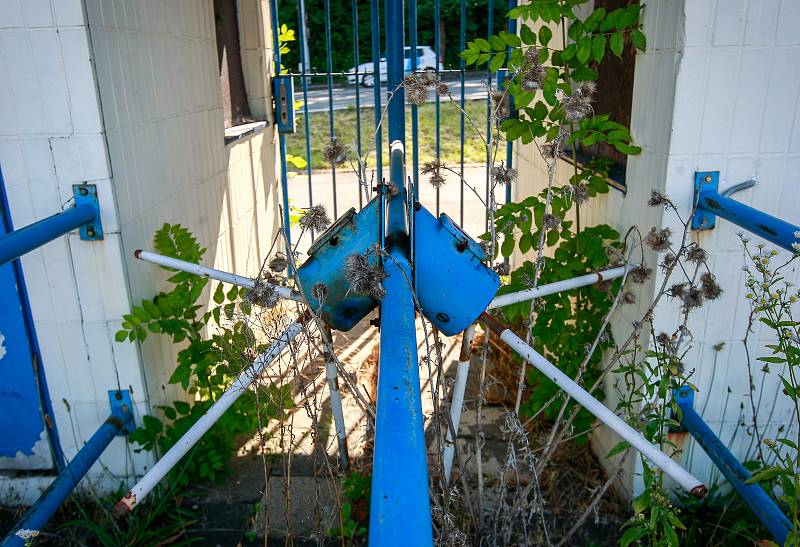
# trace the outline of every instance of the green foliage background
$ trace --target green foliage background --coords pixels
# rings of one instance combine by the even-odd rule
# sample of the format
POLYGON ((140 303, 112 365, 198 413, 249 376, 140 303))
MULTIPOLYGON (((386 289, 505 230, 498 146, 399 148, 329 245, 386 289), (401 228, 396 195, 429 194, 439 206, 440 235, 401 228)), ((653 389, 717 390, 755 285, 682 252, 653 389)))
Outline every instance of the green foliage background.
MULTIPOLYGON (((330 5, 332 64, 333 71, 344 71, 354 66, 353 19, 352 2, 331 0, 330 5)), ((460 67, 460 29, 461 21, 460 0, 439 0, 441 22, 443 58, 445 68, 456 69, 460 67)), ((308 27, 308 43, 312 70, 326 71, 325 14, 323 0, 306 0, 305 5, 308 27)), ((470 0, 466 5, 466 42, 480 36, 486 37, 489 32, 488 23, 489 0, 470 0)), ((370 2, 365 0, 356 0, 359 30, 359 61, 363 63, 372 61, 370 2)), ((427 45, 435 49, 434 34, 434 0, 419 0, 417 4, 418 22, 418 45, 427 45)), ((280 23, 299 31, 298 0, 281 0, 278 7, 280 23)), ((499 0, 494 2, 494 22, 491 35, 505 28, 507 3, 499 0)), ((298 45, 284 56, 281 63, 290 70, 296 70, 300 60, 300 49, 298 45)), ((383 1, 378 0, 381 25, 381 53, 385 53, 385 31, 383 21, 383 1)), ((409 3, 405 1, 406 19, 409 3)), ((301 36, 296 32, 298 41, 301 36)))

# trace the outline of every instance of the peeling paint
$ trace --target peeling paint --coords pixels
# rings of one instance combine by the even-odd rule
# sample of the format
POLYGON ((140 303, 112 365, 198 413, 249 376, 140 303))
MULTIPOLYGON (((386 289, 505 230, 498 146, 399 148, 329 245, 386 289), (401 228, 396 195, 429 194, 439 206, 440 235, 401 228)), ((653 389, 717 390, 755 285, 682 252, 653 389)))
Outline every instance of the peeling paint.
POLYGON ((2 360, 5 356, 7 352, 7 351, 4 344, 5 340, 5 336, 1 331, 0 333, 0 360, 2 360))
POLYGON ((12 457, 0 457, 0 469, 7 470, 38 470, 52 468, 52 460, 51 451, 46 431, 42 430, 40 437, 31 448, 30 453, 24 453, 20 450, 12 457))

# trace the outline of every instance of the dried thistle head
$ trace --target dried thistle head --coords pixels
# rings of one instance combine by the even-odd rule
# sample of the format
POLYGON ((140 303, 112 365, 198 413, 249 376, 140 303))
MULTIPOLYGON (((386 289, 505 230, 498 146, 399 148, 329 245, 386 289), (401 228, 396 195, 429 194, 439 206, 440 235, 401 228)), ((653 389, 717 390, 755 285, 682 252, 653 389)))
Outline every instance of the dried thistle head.
POLYGON ((623 293, 622 298, 622 303, 625 304, 635 304, 636 302, 636 297, 632 292, 628 291, 627 291, 623 293))
POLYGON ((328 294, 328 287, 323 283, 318 281, 312 288, 312 296, 321 304, 325 302, 327 298, 328 294))
POLYGON ((508 94, 502 90, 493 87, 490 91, 490 97, 491 99, 493 116, 496 122, 504 119, 508 117, 510 113, 509 103, 510 103, 508 94))
POLYGON ((550 160, 554 159, 557 153, 557 145, 553 143, 546 143, 540 146, 540 152, 542 156, 545 160, 550 160))
POLYGON ((272 276, 268 271, 263 271, 255 280, 254 286, 246 293, 245 298, 253 304, 266 308, 272 308, 276 306, 279 300, 277 293, 277 279, 272 276))
POLYGON ((703 296, 709 300, 715 300, 720 297, 723 291, 712 274, 707 271, 700 276, 701 289, 703 296))
POLYGON ((615 246, 608 246, 605 248, 605 252, 608 259, 609 265, 617 265, 621 264, 625 262, 625 258, 624 253, 622 248, 615 246))
POLYGON ((682 298, 684 306, 688 310, 698 308, 702 306, 704 302, 704 298, 703 291, 694 285, 690 284, 682 298))
POLYGON ((330 225, 331 221, 323 205, 316 205, 311 207, 307 208, 299 220, 299 224, 304 228, 319 232, 323 231, 330 225))
POLYGON ((525 62, 521 74, 521 84, 523 88, 530 91, 540 89, 546 77, 546 68, 540 63, 539 50, 534 47, 527 50, 524 55, 525 62))
POLYGON ((508 265, 504 262, 496 262, 492 269, 499 275, 504 276, 509 274, 509 269, 508 265))
POLYGON ((570 95, 562 95, 560 102, 565 121, 576 122, 588 117, 592 112, 592 97, 596 87, 594 82, 585 81, 580 83, 577 89, 570 95))
POLYGON ((689 285, 687 282, 681 282, 673 285, 667 289, 666 294, 673 298, 682 298, 686 295, 689 285))
POLYGON ((420 171, 421 175, 430 174, 429 183, 435 188, 441 188, 447 181, 441 173, 441 169, 443 165, 440 161, 436 160, 425 162, 420 171))
POLYGON ((323 156, 326 161, 332 165, 337 166, 343 164, 347 159, 347 154, 344 145, 340 143, 338 139, 333 137, 323 152, 323 156))
POLYGON ((559 228, 561 224, 562 220, 559 216, 548 213, 543 216, 543 228, 546 230, 550 230, 559 228))
POLYGON ((588 188, 586 183, 582 183, 576 186, 573 186, 574 190, 573 198, 575 202, 580 205, 584 203, 589 200, 588 188))
POLYGON ((698 264, 704 263, 708 257, 708 253, 702 248, 695 244, 686 252, 686 260, 693 263, 698 264))
POLYGON ((594 286, 600 291, 604 292, 608 292, 611 290, 613 282, 612 280, 604 280, 606 279, 596 282, 594 286))
POLYGON ((288 261, 286 256, 282 253, 278 252, 270 261, 268 266, 270 270, 276 273, 284 272, 288 266, 288 261))
POLYGON ((440 96, 449 94, 449 87, 442 81, 437 73, 431 69, 427 69, 423 71, 410 74, 404 79, 401 85, 405 89, 407 101, 411 104, 419 106, 425 103, 429 89, 433 89, 440 96))
POLYGON ((650 207, 665 206, 672 204, 668 197, 664 194, 660 192, 656 191, 652 191, 647 203, 650 207))
POLYGON ((498 166, 493 166, 490 172, 492 181, 497 184, 502 185, 508 185, 513 183, 518 178, 518 170, 513 168, 508 168, 502 163, 498 166))
POLYGON ((379 264, 371 265, 368 258, 368 253, 362 254, 355 253, 348 256, 345 260, 345 276, 352 292, 359 294, 368 295, 377 300, 381 300, 385 296, 386 291, 382 284, 383 280, 388 277, 379 264))
POLYGON ((666 271, 674 267, 677 262, 677 258, 675 254, 670 252, 665 254, 660 265, 661 268, 666 271))
POLYGON ((644 265, 637 265, 630 271, 629 275, 633 282, 641 284, 648 280, 652 274, 652 270, 644 265))
POLYGON ((667 250, 670 248, 670 238, 672 234, 670 227, 659 230, 653 227, 644 239, 644 243, 654 251, 659 252, 667 250))

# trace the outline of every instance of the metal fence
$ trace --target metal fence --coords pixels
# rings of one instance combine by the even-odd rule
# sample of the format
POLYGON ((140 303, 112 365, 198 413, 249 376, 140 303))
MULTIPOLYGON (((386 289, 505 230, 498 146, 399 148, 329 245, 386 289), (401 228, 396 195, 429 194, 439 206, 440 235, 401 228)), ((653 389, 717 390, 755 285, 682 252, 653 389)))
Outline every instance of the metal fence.
MULTIPOLYGON (((285 225, 290 225, 290 205, 307 208, 322 203, 336 219, 347 210, 341 204, 355 201, 355 196, 342 194, 342 171, 351 167, 312 160, 313 151, 338 139, 336 101, 337 93, 354 94, 355 137, 351 153, 361 158, 371 153, 365 174, 372 185, 385 179, 384 156, 389 152, 382 120, 391 91, 381 76, 382 39, 399 29, 391 29, 388 35, 379 0, 369 0, 369 21, 358 20, 367 2, 350 0, 350 17, 353 70, 334 65, 331 25, 331 1, 325 0, 318 6, 307 0, 284 0, 271 3, 275 50, 279 51, 278 33, 283 24, 295 31, 296 38, 289 47, 299 48, 299 66, 282 66, 280 52, 276 56, 276 81, 291 80, 282 90, 294 88, 294 98, 303 105, 290 115, 302 121, 302 128, 296 135, 294 124, 281 130, 279 142, 285 225), (309 11, 320 9, 324 12, 324 36, 313 36, 316 42, 324 41, 324 70, 310 68, 321 60, 310 60, 307 30, 304 22, 309 11), (321 85, 327 92, 327 136, 312 135, 309 97, 321 85), (302 137, 305 165, 300 172, 290 170, 291 158, 287 151, 287 138, 302 137), (329 170, 330 190, 324 191, 328 199, 320 199, 321 169, 329 170), (279 13, 286 10, 286 4, 294 4, 296 20, 279 20, 279 13), (370 37, 371 46, 368 52, 363 51, 363 35, 366 31, 370 37), (356 80, 352 89, 335 85, 348 78, 356 80), (301 177, 305 179, 304 197, 300 195, 298 184, 301 177), (359 84, 365 80, 375 82, 370 91, 359 84), (362 133, 367 127, 374 137, 362 139, 362 133), (371 68, 359 67, 365 57, 371 68), (365 110, 371 107, 371 117, 365 110)), ((515 33, 515 21, 504 18, 507 10, 517 5, 514 0, 503 3, 486 0, 482 28, 477 29, 467 20, 468 10, 466 0, 434 0, 423 7, 434 14, 424 13, 422 18, 432 22, 432 28, 420 28, 420 2, 411 0, 404 3, 405 28, 400 30, 406 50, 417 52, 420 34, 433 35, 434 69, 440 77, 460 89, 446 97, 435 94, 430 100, 433 107, 433 150, 420 150, 420 107, 414 104, 406 105, 406 115, 410 121, 409 141, 406 145, 410 181, 416 198, 438 214, 444 212, 464 226, 473 237, 488 229, 488 215, 483 204, 479 205, 484 223, 465 226, 465 201, 477 209, 479 204, 465 184, 465 167, 471 171, 471 185, 488 204, 490 181, 490 151, 487 146, 480 179, 476 180, 476 165, 465 162, 465 141, 476 136, 464 113, 468 100, 466 87, 480 77, 480 99, 485 105, 484 109, 486 142, 491 145, 492 131, 490 88, 502 83, 505 71, 469 73, 463 58, 439 67, 442 56, 442 8, 459 12, 458 44, 447 44, 460 52, 465 48, 467 41, 479 37, 486 38, 504 29, 515 33), (451 152, 449 166, 460 183, 456 189, 452 183, 443 188, 427 189, 420 195, 421 181, 420 170, 425 159, 441 162, 444 143, 451 151, 455 140, 458 144, 457 165, 451 152), (460 108, 452 111, 458 118, 458 134, 442 134, 443 103, 453 100, 460 108), (442 192, 449 192, 447 203, 442 198, 442 192)), ((412 54, 406 56, 405 74, 430 68, 419 64, 420 56, 412 54)), ((513 162, 512 147, 509 142, 497 160, 510 167, 513 162)), ((365 205, 365 193, 358 191, 357 209, 365 205)), ((505 187, 505 201, 511 200, 511 187, 505 187)), ((291 97, 283 102, 294 108, 291 97)), ((480 128, 482 120, 473 120, 480 128)))

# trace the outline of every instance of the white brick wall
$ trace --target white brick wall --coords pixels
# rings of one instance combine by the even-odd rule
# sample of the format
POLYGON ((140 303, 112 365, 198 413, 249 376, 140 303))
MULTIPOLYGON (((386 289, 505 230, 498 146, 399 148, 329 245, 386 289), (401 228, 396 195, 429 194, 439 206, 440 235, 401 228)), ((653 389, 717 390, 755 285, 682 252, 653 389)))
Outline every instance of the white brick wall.
MULTIPOLYGON (((147 411, 145 390, 136 350, 113 343, 113 332, 119 328, 120 316, 129 309, 129 298, 121 258, 121 241, 110 181, 110 168, 106 151, 88 34, 81 1, 3 1, 0 5, 0 72, 4 83, 0 88, 0 159, 14 223, 18 228, 66 208, 72 195, 71 184, 88 181, 98 185, 106 240, 99 242, 81 242, 76 232, 56 240, 22 257, 23 267, 60 441, 67 458, 71 458, 109 414, 107 390, 119 387, 132 389, 138 413, 147 411)), ((149 459, 147 455, 135 455, 121 439, 115 440, 91 472, 92 480, 113 484, 116 477, 125 477, 141 471, 149 459)), ((34 499, 43 483, 22 482, 4 476, 0 481, 0 499, 22 495, 22 502, 34 499)))
MULTIPOLYGON (((800 41, 795 30, 800 17, 800 4, 793 0, 756 1, 688 0, 659 0, 648 2, 643 14, 649 49, 637 55, 631 130, 636 141, 644 146, 643 154, 628 159, 626 196, 612 189, 609 194, 596 200, 582 214, 588 223, 608 223, 623 232, 634 223, 646 232, 651 226, 670 226, 677 230, 675 218, 643 205, 652 190, 664 191, 679 205, 685 218, 691 209, 694 171, 720 170, 720 189, 755 176, 760 181, 757 187, 737 194, 735 198, 793 223, 800 224, 800 195, 796 192, 800 153, 800 120, 798 116, 800 89, 800 41)), ((692 234, 693 239, 711 253, 711 266, 726 291, 721 298, 695 313, 689 326, 694 336, 693 348, 683 361, 696 371, 693 378, 700 390, 695 405, 739 458, 755 455, 752 440, 741 427, 734 436, 742 402, 746 403, 743 415, 748 424, 752 420, 747 399, 747 368, 742 345, 748 308, 744 296, 743 258, 737 234, 740 229, 722 219, 715 230, 692 234), (714 345, 724 341, 725 349, 715 356, 714 345)), ((518 199, 545 186, 543 167, 533 147, 517 147, 516 161, 521 170, 518 199)), ((708 458, 690 442, 684 461, 703 481, 720 476, 713 473, 708 458)), ((656 312, 657 330, 674 331, 679 308, 676 302, 663 301, 656 312)), ((625 307, 613 322, 615 337, 624 340, 642 308, 625 307)), ((761 366, 756 360, 769 338, 765 328, 758 327, 750 337, 752 365, 757 372, 761 366)), ((777 378, 774 373, 766 381, 760 418, 766 422, 772 401, 776 399, 777 378)), ((617 442, 612 436, 602 433, 595 438, 597 453, 604 454, 617 442)), ((772 416, 772 429, 790 419, 782 400, 772 416)), ((638 469, 630 469, 622 488, 639 492, 638 469)), ((649 299, 660 280, 659 276, 641 288, 640 302, 649 299)), ((558 170, 556 183, 566 183, 570 167, 563 163, 558 170)), ((613 406, 616 397, 607 389, 607 403, 613 406)), ((648 258, 651 267, 657 261, 652 252, 648 258)), ((796 284, 800 279, 796 269, 791 274, 796 284)), ((760 371, 754 380, 760 385, 760 371)))
MULTIPOLYGON (((225 147, 212 0, 131 1, 79 0, 0 0, 0 158, 15 226, 24 225, 59 211, 71 196, 71 184, 87 181, 98 185, 105 240, 97 243, 81 242, 76 234, 55 241, 24 257, 23 264, 59 434, 69 459, 109 413, 106 389, 131 388, 139 416, 155 405, 185 397, 183 392, 165 384, 175 366, 175 349, 163 337, 151 336, 144 345, 114 342, 113 336, 132 303, 167 288, 165 272, 132 258, 135 248, 150 248, 153 232, 167 221, 188 226, 208 249, 204 262, 210 266, 255 274, 277 230, 274 132, 271 128, 225 147)), ((241 0, 249 25, 242 29, 242 43, 252 57, 263 59, 258 73, 245 65, 254 111, 265 115, 271 97, 265 67, 271 54, 267 0, 241 0)), ((136 454, 119 439, 89 474, 99 487, 117 487, 119 480, 140 474, 152 459, 148 454, 136 454)), ((24 501, 35 499, 40 483, 0 478, 0 498, 22 492, 24 501)))

